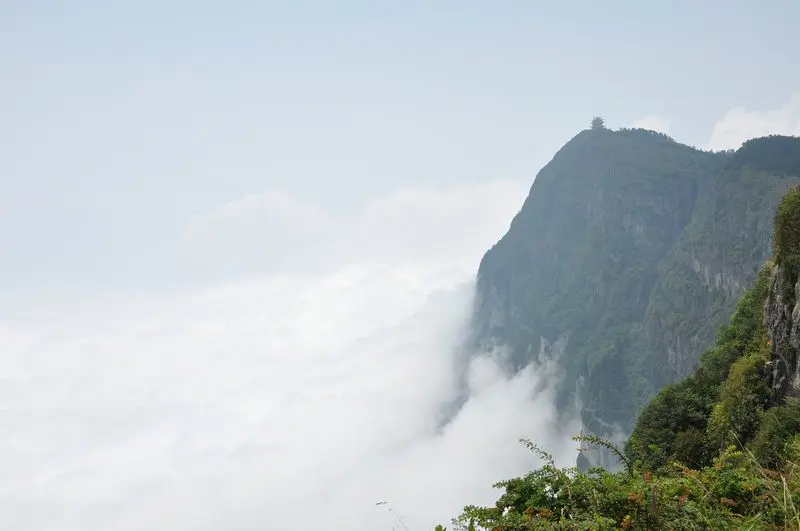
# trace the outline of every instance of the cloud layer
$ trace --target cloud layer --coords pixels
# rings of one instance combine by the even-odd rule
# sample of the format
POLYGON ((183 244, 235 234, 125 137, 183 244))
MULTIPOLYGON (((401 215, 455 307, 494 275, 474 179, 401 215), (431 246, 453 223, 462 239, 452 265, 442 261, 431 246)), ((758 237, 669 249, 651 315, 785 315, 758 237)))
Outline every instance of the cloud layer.
MULTIPOLYGON (((467 369, 468 401, 442 430, 441 422, 459 394, 460 346, 473 298, 472 278, 481 255, 504 231, 527 191, 528 182, 497 180, 492 182, 406 187, 352 209, 333 210, 273 188, 226 201, 187 220, 174 247, 154 261, 157 271, 206 280, 180 293, 105 294, 101 300, 83 297, 7 299, 0 308, 0 419, 4 425, 0 435, 0 512, 8 529, 104 531, 332 528, 360 530, 397 529, 399 515, 410 529, 427 529, 456 515, 464 504, 493 501, 493 481, 523 472, 536 462, 516 441, 521 435, 533 438, 567 464, 575 458, 575 445, 563 443, 578 430, 576 424, 557 425, 551 391, 558 373, 550 366, 529 367, 515 376, 504 373, 501 362, 476 353, 467 369)), ((783 109, 765 112, 732 109, 716 126, 709 146, 718 150, 759 134, 800 132, 797 94, 783 109)), ((634 126, 666 131, 667 122, 650 116, 634 126)))
POLYGON ((563 463, 575 458, 575 448, 561 442, 577 428, 568 424, 556 432, 550 389, 552 367, 531 368, 510 377, 496 361, 478 354, 468 368, 469 400, 445 429, 438 429, 443 413, 457 395, 457 352, 471 306, 474 259, 500 235, 523 196, 513 182, 446 189, 409 189, 373 202, 355 214, 336 215, 276 193, 256 194, 222 206, 187 223, 187 239, 202 241, 206 254, 225 253, 235 262, 247 248, 225 247, 236 234, 257 240, 287 235, 272 251, 291 259, 267 276, 209 286, 186 293, 116 296, 93 302, 70 300, 18 309, 0 321, 0 355, 5 369, 0 385, 0 414, 4 427, 0 440, 0 512, 8 529, 62 530, 232 530, 324 528, 363 530, 392 529, 399 514, 411 529, 427 529, 456 515, 464 504, 490 502, 496 494, 490 483, 525 471, 535 460, 516 440, 525 435, 556 451, 563 463), (321 260, 332 250, 326 266, 290 271, 292 262, 321 260))
POLYGON ((800 92, 795 92, 784 106, 776 109, 764 110, 749 110, 743 107, 736 107, 728 111, 722 119, 715 124, 709 141, 705 148, 714 150, 731 149, 737 149, 745 141, 751 138, 772 134, 791 135, 800 135, 800 92))
POLYGON ((466 183, 456 186, 431 185, 400 188, 385 196, 374 198, 355 209, 337 212, 275 190, 251 194, 223 204, 210 211, 196 215, 187 224, 183 237, 181 258, 189 270, 214 275, 227 275, 251 272, 329 272, 350 263, 441 263, 460 264, 474 271, 482 253, 502 235, 525 195, 527 185, 515 180, 496 180, 485 183, 466 183))

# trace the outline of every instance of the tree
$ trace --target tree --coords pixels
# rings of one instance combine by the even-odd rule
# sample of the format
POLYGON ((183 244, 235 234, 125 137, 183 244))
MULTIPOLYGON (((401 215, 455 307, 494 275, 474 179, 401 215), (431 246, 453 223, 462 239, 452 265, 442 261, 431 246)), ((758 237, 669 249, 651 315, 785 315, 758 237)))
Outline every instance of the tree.
POLYGON ((592 119, 591 124, 591 128, 594 130, 600 130, 605 129, 604 119, 599 116, 597 116, 592 119))

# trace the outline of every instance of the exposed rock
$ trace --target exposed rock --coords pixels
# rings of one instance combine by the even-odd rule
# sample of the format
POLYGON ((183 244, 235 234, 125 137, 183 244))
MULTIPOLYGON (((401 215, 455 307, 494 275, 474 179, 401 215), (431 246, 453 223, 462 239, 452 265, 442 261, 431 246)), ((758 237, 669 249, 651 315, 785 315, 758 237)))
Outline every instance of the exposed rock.
POLYGON ((784 267, 777 265, 773 269, 769 293, 765 305, 765 320, 771 344, 771 361, 766 365, 769 369, 768 380, 772 388, 771 399, 772 403, 780 403, 788 396, 800 396, 800 366, 798 366, 798 351, 800 347, 800 303, 800 280, 791 277, 784 267))
MULTIPOLYGON (((581 417, 584 432, 607 438, 626 436, 640 407, 662 386, 693 373, 699 354, 712 344, 719 326, 728 320, 743 289, 753 282, 764 261, 771 255, 772 225, 777 206, 785 191, 800 179, 750 164, 752 157, 702 152, 654 132, 586 130, 567 143, 539 173, 506 235, 485 254, 479 267, 474 325, 475 342, 480 346, 507 345, 511 365, 518 369, 537 359, 557 359, 565 377, 556 398, 561 412, 581 417)), ((797 380, 796 356, 784 355, 774 368, 785 385, 797 380)), ((584 457, 583 463, 604 464, 609 456, 584 457)), ((790 336, 797 318, 786 325, 790 336)))

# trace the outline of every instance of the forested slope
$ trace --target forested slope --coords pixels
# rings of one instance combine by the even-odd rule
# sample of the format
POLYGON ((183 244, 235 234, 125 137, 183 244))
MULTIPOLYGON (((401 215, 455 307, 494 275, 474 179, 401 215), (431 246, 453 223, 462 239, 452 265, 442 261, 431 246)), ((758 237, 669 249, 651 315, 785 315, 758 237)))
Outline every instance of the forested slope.
POLYGON ((527 529, 660 529, 669 530, 716 529, 800 529, 800 383, 798 359, 800 345, 800 189, 794 188, 784 196, 775 216, 773 258, 765 262, 751 286, 742 295, 730 320, 722 327, 713 345, 703 353, 693 374, 662 389, 641 413, 624 450, 592 436, 577 436, 584 447, 601 446, 618 456, 625 466, 616 473, 598 467, 582 472, 576 468, 558 469, 546 453, 530 442, 525 443, 543 458, 546 465, 523 476, 496 484, 504 492, 493 507, 468 506, 451 524, 454 529, 520 530, 527 529))
MULTIPOLYGON (((478 290, 474 320, 475 342, 480 348, 509 347, 512 367, 519 368, 540 358, 558 359, 563 377, 559 385, 558 406, 565 417, 580 415, 584 432, 624 443, 642 406, 664 386, 692 374, 701 353, 712 344, 721 325, 728 320, 744 290, 754 282, 771 249, 772 222, 780 197, 799 181, 800 140, 786 136, 750 140, 734 153, 707 153, 679 143, 662 134, 641 130, 611 131, 601 126, 583 131, 564 146, 538 174, 523 205, 504 237, 484 255, 478 274, 478 290)), ((615 459, 607 452, 587 452, 580 457, 581 468, 599 464, 613 467, 615 459)))

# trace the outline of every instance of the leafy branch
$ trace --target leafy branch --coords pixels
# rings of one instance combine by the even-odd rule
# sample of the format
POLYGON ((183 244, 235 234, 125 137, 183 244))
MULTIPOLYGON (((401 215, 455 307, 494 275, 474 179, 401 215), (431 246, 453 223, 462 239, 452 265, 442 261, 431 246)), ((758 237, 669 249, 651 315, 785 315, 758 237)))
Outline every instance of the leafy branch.
POLYGON ((572 437, 574 441, 592 444, 606 448, 608 450, 618 457, 625 466, 627 471, 630 476, 633 476, 634 472, 633 466, 631 462, 616 445, 607 440, 601 438, 595 435, 577 435, 572 437))

